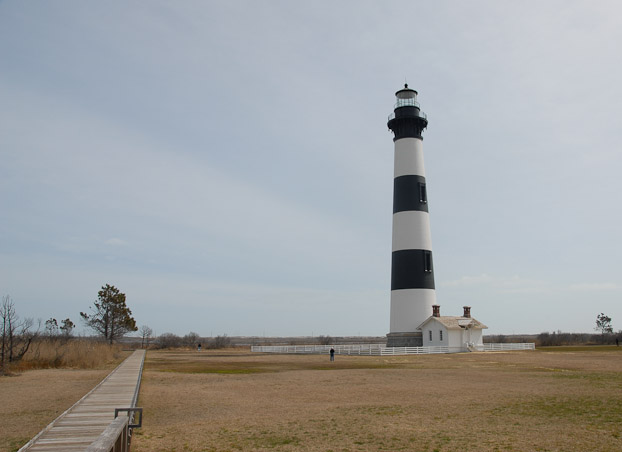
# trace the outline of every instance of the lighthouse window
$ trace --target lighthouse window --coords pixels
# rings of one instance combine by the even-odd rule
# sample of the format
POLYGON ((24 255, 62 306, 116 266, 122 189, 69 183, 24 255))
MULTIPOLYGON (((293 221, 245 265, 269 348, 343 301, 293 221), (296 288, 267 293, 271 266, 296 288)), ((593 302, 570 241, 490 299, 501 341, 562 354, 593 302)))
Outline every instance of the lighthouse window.
POLYGON ((441 342, 443 339, 443 331, 441 330, 439 332, 439 336, 441 342))
POLYGON ((421 203, 427 203, 427 195, 426 184, 424 183, 419 183, 419 199, 421 203))
POLYGON ((431 251, 424 251, 424 271, 427 272, 432 272, 432 255, 431 251))

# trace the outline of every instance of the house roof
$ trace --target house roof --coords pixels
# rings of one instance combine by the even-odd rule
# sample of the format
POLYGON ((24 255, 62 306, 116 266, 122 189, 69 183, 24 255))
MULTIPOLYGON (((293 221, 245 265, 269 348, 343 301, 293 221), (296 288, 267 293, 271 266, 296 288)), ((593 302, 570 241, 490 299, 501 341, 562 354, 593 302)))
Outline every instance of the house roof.
POLYGON ((441 316, 437 317, 431 316, 419 325, 418 329, 422 329, 425 324, 433 320, 439 322, 448 329, 472 328, 475 329, 487 329, 488 327, 474 318, 469 318, 461 316, 441 316))

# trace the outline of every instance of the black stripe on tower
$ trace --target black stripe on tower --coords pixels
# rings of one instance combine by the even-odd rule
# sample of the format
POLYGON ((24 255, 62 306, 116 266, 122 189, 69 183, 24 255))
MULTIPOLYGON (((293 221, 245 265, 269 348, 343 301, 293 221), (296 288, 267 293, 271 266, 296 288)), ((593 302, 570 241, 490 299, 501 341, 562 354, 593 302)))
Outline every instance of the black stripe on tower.
POLYGON ((421 211, 428 212, 427 195, 426 181, 425 177, 416 175, 405 175, 394 178, 394 186, 393 213, 405 211, 421 211))
POLYGON ((392 259, 391 290, 410 289, 435 289, 433 272, 432 257, 432 252, 428 250, 411 249, 401 250, 392 252, 392 259))

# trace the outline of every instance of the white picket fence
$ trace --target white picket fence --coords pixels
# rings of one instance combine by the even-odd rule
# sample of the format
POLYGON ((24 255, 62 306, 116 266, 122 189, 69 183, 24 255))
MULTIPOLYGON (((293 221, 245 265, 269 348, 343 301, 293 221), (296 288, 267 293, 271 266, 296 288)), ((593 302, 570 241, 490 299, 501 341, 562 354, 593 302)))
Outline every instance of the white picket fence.
POLYGON ((506 351, 529 350, 535 350, 535 343, 484 343, 482 351, 506 351))
POLYGON ((363 355, 382 355, 381 350, 385 346, 382 344, 356 344, 352 345, 295 345, 273 346, 251 346, 251 352, 289 354, 328 354, 333 347, 336 354, 363 355))
MULTIPOLYGON (((468 349, 456 348, 450 348, 446 346, 422 347, 387 347, 382 344, 351 344, 349 345, 294 345, 272 346, 251 346, 251 352, 264 353, 291 354, 328 354, 331 348, 335 349, 335 354, 344 355, 362 355, 375 356, 398 355, 425 354, 441 354, 466 352, 468 349)), ((535 350, 535 343, 508 343, 506 344, 488 344, 473 347, 478 351, 498 351, 521 350, 535 350)))

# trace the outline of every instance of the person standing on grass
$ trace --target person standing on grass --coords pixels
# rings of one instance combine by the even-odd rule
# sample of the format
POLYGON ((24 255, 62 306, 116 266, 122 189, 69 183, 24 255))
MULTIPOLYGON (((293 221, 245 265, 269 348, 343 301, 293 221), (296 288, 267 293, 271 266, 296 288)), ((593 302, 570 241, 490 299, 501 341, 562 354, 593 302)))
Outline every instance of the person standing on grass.
POLYGON ((335 352, 334 348, 331 347, 330 352, 330 360, 331 362, 334 361, 334 356, 335 352))

